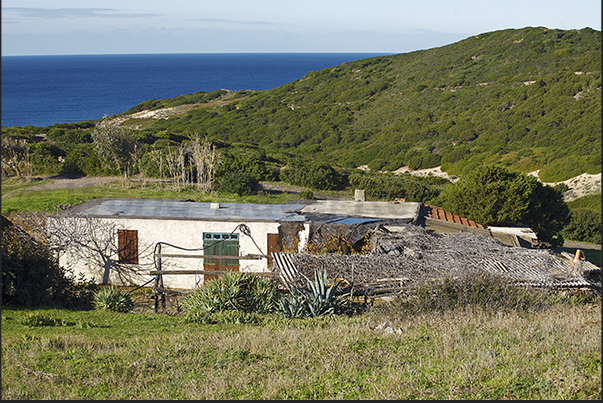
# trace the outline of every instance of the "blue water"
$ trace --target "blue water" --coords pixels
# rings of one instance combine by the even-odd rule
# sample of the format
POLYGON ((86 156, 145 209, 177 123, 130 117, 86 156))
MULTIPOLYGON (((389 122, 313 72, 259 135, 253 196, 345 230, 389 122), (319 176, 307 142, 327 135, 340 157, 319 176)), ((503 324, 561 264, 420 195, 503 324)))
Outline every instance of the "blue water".
POLYGON ((168 98, 200 91, 210 92, 218 89, 241 90, 268 90, 304 77, 308 72, 338 65, 345 62, 383 55, 368 53, 252 53, 221 54, 208 54, 81 55, 41 56, 3 56, 1 67, 1 126, 25 126, 30 125, 43 127, 55 124, 94 120, 121 113, 146 100, 168 98))

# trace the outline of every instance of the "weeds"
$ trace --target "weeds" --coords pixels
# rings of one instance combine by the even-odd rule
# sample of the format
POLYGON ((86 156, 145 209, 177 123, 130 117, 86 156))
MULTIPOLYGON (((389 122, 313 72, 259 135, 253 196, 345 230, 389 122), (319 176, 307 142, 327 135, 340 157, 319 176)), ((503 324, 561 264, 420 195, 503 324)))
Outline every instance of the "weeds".
MULTIPOLYGON (((510 311, 493 315, 481 309, 460 308, 416 315, 406 319, 380 312, 379 321, 397 320, 402 333, 390 334, 369 326, 370 315, 351 316, 332 315, 300 319, 277 316, 263 326, 247 324, 220 324, 208 326, 184 321, 182 316, 150 314, 125 315, 110 311, 38 310, 43 316, 61 319, 68 323, 82 321, 108 325, 91 328, 52 326, 29 327, 20 323, 19 318, 28 315, 27 311, 3 308, 3 316, 15 319, 2 321, 2 397, 7 400, 26 399, 76 400, 87 399, 185 400, 250 399, 274 400, 297 399, 395 400, 418 399, 461 400, 487 399, 554 400, 601 400, 600 301, 590 304, 553 304, 547 309, 530 312, 510 311)), ((237 315, 236 311, 224 311, 224 315, 237 315)))
POLYGON ((65 326, 66 322, 63 320, 54 318, 38 313, 31 313, 20 319, 20 323, 25 326, 33 327, 44 326, 65 326))

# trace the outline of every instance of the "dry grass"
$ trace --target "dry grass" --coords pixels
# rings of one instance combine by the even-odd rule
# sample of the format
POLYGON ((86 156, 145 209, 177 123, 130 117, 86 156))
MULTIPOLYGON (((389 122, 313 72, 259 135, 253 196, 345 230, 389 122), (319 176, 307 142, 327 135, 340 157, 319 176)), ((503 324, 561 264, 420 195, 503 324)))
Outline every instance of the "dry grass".
POLYGON ((3 310, 2 333, 2 399, 601 399, 601 306, 599 302, 577 306, 557 305, 539 312, 509 312, 489 313, 481 309, 459 308, 438 313, 425 313, 409 317, 398 315, 386 309, 376 309, 356 317, 332 317, 297 320, 276 319, 266 326, 238 325, 202 325, 186 323, 178 316, 100 312, 38 311, 46 316, 60 317, 68 326, 26 327, 19 321, 31 311, 3 310), (388 334, 375 326, 383 322, 401 330, 401 334, 388 334))

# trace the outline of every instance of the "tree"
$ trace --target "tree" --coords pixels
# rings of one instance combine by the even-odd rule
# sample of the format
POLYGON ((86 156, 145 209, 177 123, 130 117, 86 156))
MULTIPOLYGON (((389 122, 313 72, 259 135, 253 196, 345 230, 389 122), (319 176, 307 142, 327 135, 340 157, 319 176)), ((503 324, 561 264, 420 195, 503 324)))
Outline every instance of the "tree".
POLYGON ((542 246, 555 247, 563 244, 563 238, 560 233, 568 219, 569 210, 562 197, 561 193, 550 187, 544 186, 533 177, 517 172, 513 172, 504 167, 483 165, 476 168, 453 185, 447 187, 441 196, 443 207, 451 212, 475 221, 486 226, 498 225, 525 224, 530 225, 538 237, 542 246))
POLYGON ((138 144, 134 135, 128 130, 111 121, 106 117, 92 129, 91 134, 97 154, 104 168, 112 170, 116 170, 124 174, 124 178, 127 180, 134 165, 135 159, 138 149, 138 144))
POLYGON ((563 234, 565 238, 577 241, 601 244, 601 234, 602 230, 601 221, 601 213, 602 212, 583 208, 576 209, 572 209, 570 215, 570 221, 563 230, 563 234))
MULTIPOLYGON (((125 283, 131 282, 135 283, 140 275, 140 264, 133 265, 128 262, 120 262, 118 230, 123 228, 117 222, 88 216, 63 207, 69 206, 57 206, 55 212, 46 211, 42 212, 22 212, 15 217, 15 221, 30 234, 37 243, 45 245, 56 261, 61 263, 67 272, 72 272, 79 263, 86 262, 90 268, 94 268, 103 284, 111 283, 111 275, 118 278, 125 283)), ((141 261, 153 252, 151 246, 139 241, 138 249, 141 261)), ((83 280, 94 281, 94 279, 81 279, 83 280)))
POLYGON ((3 135, 1 141, 2 146, 1 150, 2 176, 16 176, 18 177, 29 174, 31 170, 31 165, 29 159, 30 148, 25 139, 16 139, 12 137, 3 135))

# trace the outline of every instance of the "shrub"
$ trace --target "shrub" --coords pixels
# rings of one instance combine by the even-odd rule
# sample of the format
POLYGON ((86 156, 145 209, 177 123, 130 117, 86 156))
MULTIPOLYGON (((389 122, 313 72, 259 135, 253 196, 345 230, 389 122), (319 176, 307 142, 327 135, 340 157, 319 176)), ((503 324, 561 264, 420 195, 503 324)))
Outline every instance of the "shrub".
POLYGON ((387 165, 387 161, 383 159, 379 158, 378 158, 371 160, 368 165, 369 168, 374 171, 378 171, 382 170, 383 167, 387 165))
POLYGON ((241 196, 249 195, 257 193, 259 186, 259 181, 251 175, 243 172, 228 172, 217 178, 217 190, 229 193, 235 193, 241 196))
POLYGON ((45 316, 45 315, 38 313, 30 313, 20 319, 20 323, 25 326, 33 327, 44 326, 65 326, 66 322, 63 320, 45 316))
POLYGON ((258 314, 273 313, 279 295, 277 285, 274 281, 251 273, 227 272, 218 278, 207 283, 189 293, 182 301, 183 308, 187 311, 187 320, 200 323, 217 323, 221 322, 236 323, 259 323, 258 314), (224 313, 227 311, 234 311, 238 313, 224 313))
POLYGON ((65 175, 98 175, 102 173, 101 162, 96 155, 93 144, 78 144, 74 149, 67 153, 64 161, 61 166, 60 174, 65 175))
POLYGON ((447 187, 442 194, 443 207, 453 213, 467 218, 486 226, 497 225, 510 225, 516 223, 528 224, 536 234, 542 245, 548 247, 556 247, 563 244, 563 239, 560 232, 567 223, 569 210, 562 197, 561 193, 551 187, 545 186, 534 178, 525 174, 511 171, 501 166, 481 165, 452 185, 447 187))
POLYGON ((345 187, 346 178, 338 172, 329 164, 320 162, 306 162, 298 160, 289 164, 286 168, 281 171, 280 178, 283 181, 294 185, 307 187, 319 190, 338 190, 345 187))
POLYGON ((94 294, 93 305, 98 309, 110 310, 111 311, 127 313, 133 311, 134 305, 130 295, 127 291, 121 290, 115 287, 108 287, 100 290, 94 294))
POLYGON ((466 275, 456 278, 446 278, 442 281, 422 284, 410 290, 403 297, 399 297, 385 309, 391 309, 403 317, 416 315, 431 312, 442 312, 460 308, 475 307, 491 312, 503 311, 514 311, 527 312, 541 310, 551 306, 556 302, 555 297, 547 292, 527 287, 514 286, 504 279, 498 276, 484 273, 467 273, 466 275))
POLYGON ((20 306, 25 307, 46 306, 89 309, 91 305, 92 293, 95 288, 94 283, 76 283, 70 273, 58 264, 47 245, 36 240, 20 229, 7 219, 2 216, 2 245, 1 249, 2 267, 2 304, 9 306, 20 306))
POLYGON ((312 191, 308 190, 306 190, 301 192, 300 193, 300 198, 304 200, 312 200, 314 199, 314 195, 312 191))
POLYGON ((314 280, 307 279, 307 284, 305 288, 291 288, 289 295, 283 295, 278 302, 277 308, 278 312, 287 317, 295 317, 299 318, 308 317, 314 317, 332 314, 336 314, 344 312, 346 307, 346 302, 338 291, 340 282, 336 281, 328 286, 327 275, 325 268, 315 272, 314 280))
POLYGON ((599 244, 601 244, 601 233, 602 229, 601 222, 601 212, 582 208, 570 210, 570 221, 567 226, 565 226, 562 232, 563 237, 571 240, 599 244))
POLYGON ((437 186, 447 180, 440 178, 421 178, 409 176, 374 175, 353 173, 349 177, 349 184, 356 189, 364 189, 367 196, 373 199, 388 200, 392 200, 396 198, 404 198, 410 202, 426 202, 438 196, 441 193, 437 186))

